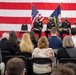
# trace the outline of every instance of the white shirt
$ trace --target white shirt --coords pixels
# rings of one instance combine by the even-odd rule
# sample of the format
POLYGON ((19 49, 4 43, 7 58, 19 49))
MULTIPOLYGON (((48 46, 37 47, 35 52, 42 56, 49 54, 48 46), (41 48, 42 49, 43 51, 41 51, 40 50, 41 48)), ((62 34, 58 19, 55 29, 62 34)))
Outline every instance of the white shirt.
POLYGON ((72 39, 74 43, 74 47, 76 47, 76 35, 71 37, 73 38, 72 39))

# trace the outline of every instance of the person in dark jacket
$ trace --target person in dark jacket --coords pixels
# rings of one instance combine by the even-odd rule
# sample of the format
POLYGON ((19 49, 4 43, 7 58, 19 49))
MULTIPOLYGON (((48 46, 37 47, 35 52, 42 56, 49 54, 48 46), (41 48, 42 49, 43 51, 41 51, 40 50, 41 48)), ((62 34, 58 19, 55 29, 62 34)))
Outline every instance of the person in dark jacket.
POLYGON ((0 45, 1 51, 8 51, 11 55, 15 54, 16 50, 15 45, 12 41, 9 41, 9 33, 3 33, 1 41, 0 40, 0 45))
POLYGON ((64 19, 66 20, 62 23, 62 27, 61 38, 63 34, 65 34, 69 35, 70 33, 71 25, 70 21, 69 23, 67 18, 64 19))
POLYGON ((45 34, 48 39, 48 34, 50 34, 52 26, 53 27, 55 27, 55 23, 52 21, 52 17, 51 16, 48 20, 48 21, 45 33, 45 34))
POLYGON ((62 46, 64 46, 58 50, 57 55, 58 60, 62 58, 76 58, 76 47, 74 47, 74 43, 70 35, 68 35, 64 37, 62 46))
POLYGON ((41 37, 41 33, 42 31, 43 25, 39 18, 40 17, 36 17, 36 21, 34 23, 34 30, 33 28, 34 33, 38 33, 39 35, 39 37, 41 37))

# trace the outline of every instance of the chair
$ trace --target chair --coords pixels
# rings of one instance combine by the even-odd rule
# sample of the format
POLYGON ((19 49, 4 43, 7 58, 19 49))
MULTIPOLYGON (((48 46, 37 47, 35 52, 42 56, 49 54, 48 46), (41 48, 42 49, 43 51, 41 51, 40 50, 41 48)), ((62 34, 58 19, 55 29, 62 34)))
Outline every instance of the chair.
MULTIPOLYGON (((41 64, 39 65, 44 64, 51 64, 52 66, 52 60, 48 58, 33 58, 32 60, 32 64, 36 63, 34 64, 41 64)), ((34 72, 32 73, 35 75, 50 75, 51 72, 49 73, 38 74, 34 72)))
POLYGON ((60 60, 59 58, 59 63, 65 64, 66 63, 70 63, 68 62, 75 63, 76 65, 76 58, 61 58, 60 60))
POLYGON ((32 53, 26 52, 16 52, 15 56, 16 55, 19 56, 17 55, 21 55, 25 57, 26 57, 27 61, 27 73, 30 74, 32 73, 32 62, 31 61, 32 53))
POLYGON ((31 58, 32 57, 32 53, 26 52, 16 52, 15 56, 16 55, 22 55, 26 57, 27 58, 31 58))
POLYGON ((26 69, 25 70, 25 75, 27 75, 27 61, 25 57, 23 56, 14 56, 10 55, 6 57, 6 63, 7 63, 9 59, 10 61, 10 59, 15 57, 20 58, 24 60, 26 69))
POLYGON ((5 60, 8 55, 9 55, 11 54, 7 51, 1 51, 2 57, 2 62, 6 63, 5 62, 5 60))
POLYGON ((22 24, 20 33, 27 33, 28 31, 28 25, 26 24, 22 24))

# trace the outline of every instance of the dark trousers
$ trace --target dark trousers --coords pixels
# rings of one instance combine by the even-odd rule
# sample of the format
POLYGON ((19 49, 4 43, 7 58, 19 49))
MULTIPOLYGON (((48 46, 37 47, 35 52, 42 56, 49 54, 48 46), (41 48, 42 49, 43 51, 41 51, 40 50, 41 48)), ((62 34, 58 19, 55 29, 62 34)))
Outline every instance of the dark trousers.
POLYGON ((46 30, 45 33, 45 34, 48 39, 48 34, 50 34, 50 31, 46 30))
POLYGON ((62 30, 61 33, 61 37, 63 40, 63 36, 62 38, 63 34, 69 35, 69 29, 67 30, 62 30))
POLYGON ((33 30, 36 35, 36 32, 39 36, 40 39, 41 36, 41 32, 43 31, 39 30, 33 30))

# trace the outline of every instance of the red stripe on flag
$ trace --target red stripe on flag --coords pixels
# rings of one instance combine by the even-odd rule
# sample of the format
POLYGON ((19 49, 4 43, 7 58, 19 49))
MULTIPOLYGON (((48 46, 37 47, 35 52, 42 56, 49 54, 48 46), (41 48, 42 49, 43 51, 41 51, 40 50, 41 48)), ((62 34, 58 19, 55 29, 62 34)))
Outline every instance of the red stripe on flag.
POLYGON ((0 23, 4 23, 11 24, 31 24, 31 18, 29 17, 0 17, 0 23))
MULTIPOLYGON (((24 17, 26 18, 22 17, 0 17, 0 23, 13 24, 23 24, 28 23, 26 24, 31 24, 31 17, 24 17)), ((68 18, 68 21, 71 22, 72 25, 74 21, 75 22, 76 22, 76 18, 68 18)), ((48 17, 44 17, 43 23, 46 24, 48 20, 48 17)), ((64 20, 64 18, 62 18, 62 23, 64 20)), ((42 18, 43 18, 43 17, 42 16, 42 18)), ((35 20, 36 20, 36 19, 35 18, 35 20)))
MULTIPOLYGON (((18 3, 14 2, 16 3, 12 2, 0 2, 0 9, 7 9, 20 10, 30 10, 31 8, 31 4, 29 3, 18 3)), ((35 9, 42 10, 42 9, 45 10, 55 10, 56 8, 60 3, 46 3, 40 2, 42 3, 31 3, 37 8, 35 9)), ((62 3, 61 6, 61 10, 76 10, 76 3, 62 3)))

